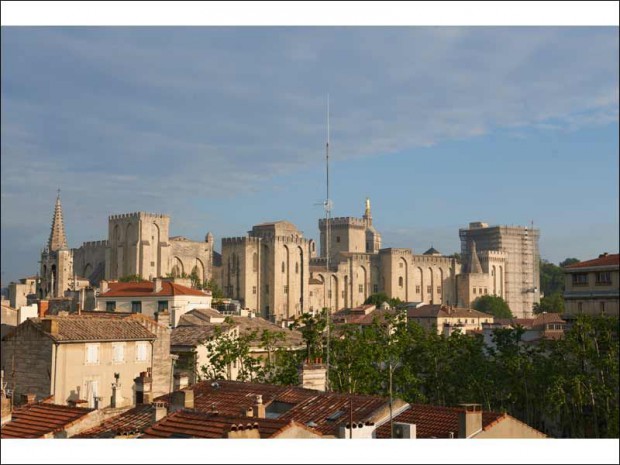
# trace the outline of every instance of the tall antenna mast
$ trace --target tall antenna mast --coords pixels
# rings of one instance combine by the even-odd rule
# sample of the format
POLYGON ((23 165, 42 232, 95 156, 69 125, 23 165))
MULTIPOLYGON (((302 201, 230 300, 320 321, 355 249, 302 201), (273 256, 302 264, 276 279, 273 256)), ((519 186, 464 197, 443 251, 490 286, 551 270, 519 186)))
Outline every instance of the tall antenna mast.
POLYGON ((330 331, 331 309, 331 299, 332 295, 331 284, 332 280, 329 273, 330 255, 329 247, 330 243, 330 222, 331 204, 329 194, 329 151, 330 129, 330 106, 329 95, 328 93, 327 104, 327 130, 326 153, 326 199, 325 203, 326 245, 326 266, 327 270, 326 275, 329 281, 328 288, 328 305, 326 305, 326 328, 327 332, 326 337, 326 391, 330 391, 330 382, 329 378, 330 372, 330 331))

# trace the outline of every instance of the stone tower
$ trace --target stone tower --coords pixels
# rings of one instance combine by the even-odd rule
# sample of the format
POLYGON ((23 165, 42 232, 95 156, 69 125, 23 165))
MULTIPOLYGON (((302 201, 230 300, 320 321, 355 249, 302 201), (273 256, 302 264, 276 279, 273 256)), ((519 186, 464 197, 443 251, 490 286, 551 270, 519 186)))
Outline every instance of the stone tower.
POLYGON ((71 250, 68 249, 63 218, 62 208, 59 191, 56 201, 49 240, 41 255, 41 265, 40 272, 41 280, 39 285, 38 294, 40 298, 55 298, 64 296, 64 291, 70 289, 73 275, 73 256, 71 250))

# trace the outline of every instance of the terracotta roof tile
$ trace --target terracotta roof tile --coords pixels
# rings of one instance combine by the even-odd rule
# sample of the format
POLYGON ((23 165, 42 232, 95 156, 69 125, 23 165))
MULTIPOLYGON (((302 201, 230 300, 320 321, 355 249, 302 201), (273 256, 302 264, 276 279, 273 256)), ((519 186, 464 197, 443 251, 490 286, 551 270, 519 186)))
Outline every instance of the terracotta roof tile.
POLYGON ((577 263, 566 266, 564 269, 569 270, 589 267, 606 266, 620 266, 620 254, 607 254, 609 255, 599 256, 598 258, 577 263))
POLYGON ((178 296, 182 295, 205 296, 209 296, 211 291, 202 291, 184 286, 179 284, 166 281, 161 282, 162 288, 159 292, 154 293, 154 282, 150 281, 128 283, 122 282, 110 282, 108 291, 100 295, 100 298, 119 297, 135 297, 158 296, 178 296))
POLYGON ((257 430, 260 438, 269 438, 294 425, 308 429, 304 426, 288 420, 233 416, 222 416, 218 414, 181 410, 170 415, 145 430, 141 438, 166 438, 182 436, 196 438, 225 438, 231 430, 257 430))
POLYGON ((108 341, 151 340, 156 339, 156 336, 145 328, 142 324, 130 318, 119 319, 84 317, 76 315, 70 315, 59 317, 48 317, 43 320, 37 318, 28 320, 22 324, 31 324, 54 340, 59 342, 80 341, 108 341), (52 334, 44 329, 44 320, 52 320, 58 324, 58 334, 52 334))
POLYGON ((72 407, 47 403, 35 403, 22 406, 13 410, 12 415, 12 420, 1 427, 1 436, 3 439, 8 438, 38 438, 50 433, 60 432, 84 416, 94 411, 91 409, 72 407))
POLYGON ((448 317, 457 318, 493 318, 493 316, 470 308, 450 307, 434 304, 436 305, 426 305, 416 308, 409 308, 407 311, 408 318, 435 318, 439 317, 444 318, 448 317))
POLYGON ((182 326, 174 328, 171 332, 171 337, 170 342, 171 346, 196 346, 201 344, 216 334, 216 328, 219 327, 223 330, 228 330, 232 327, 228 325, 201 325, 199 326, 182 326))
POLYGON ((153 423, 153 406, 149 404, 143 404, 137 406, 107 420, 95 427, 74 436, 74 438, 112 438, 119 435, 127 434, 137 432, 142 432, 153 423))
MULTIPOLYGON (((459 426, 458 415, 463 409, 461 408, 416 404, 412 404, 409 409, 393 418, 393 422, 399 422, 416 424, 416 437, 424 439, 433 438, 449 438, 451 433, 458 437, 459 426)), ((505 417, 505 414, 494 412, 482 412, 482 421, 483 429, 487 429, 492 423, 499 421, 505 417)), ((378 428, 376 434, 377 438, 390 438, 390 424, 387 422, 378 428)))

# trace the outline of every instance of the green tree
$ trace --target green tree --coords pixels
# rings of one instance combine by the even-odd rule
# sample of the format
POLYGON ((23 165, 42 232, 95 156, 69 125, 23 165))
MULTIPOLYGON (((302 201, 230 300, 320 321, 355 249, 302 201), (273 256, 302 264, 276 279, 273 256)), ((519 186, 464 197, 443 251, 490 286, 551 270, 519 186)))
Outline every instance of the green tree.
POLYGON ((141 275, 137 274, 133 274, 131 275, 127 275, 119 278, 119 282, 140 282, 144 281, 143 277, 141 275))
POLYGON ((239 370, 236 379, 242 381, 252 381, 263 376, 260 361, 250 355, 250 350, 252 342, 256 340, 257 332, 253 332, 245 335, 239 335, 235 332, 225 332, 220 327, 216 327, 214 336, 204 343, 207 350, 209 363, 201 367, 202 374, 208 379, 221 379, 232 380, 234 376, 232 371, 235 366, 239 370))
POLYGON ((513 318, 510 308, 503 298, 499 296, 485 295, 475 299, 472 305, 474 309, 492 315, 496 318, 513 318))
POLYGON ((326 313, 327 309, 323 309, 321 313, 316 316, 306 312, 296 319, 295 322, 290 325, 290 329, 297 329, 301 332, 303 340, 306 344, 306 354, 308 359, 323 357, 323 335, 326 328, 326 313))
POLYGON ((557 293, 562 293, 564 290, 564 274, 561 268, 558 266, 545 260, 540 260, 540 286, 542 294, 547 295, 551 295, 557 293))
POLYGON ((203 289, 205 289, 211 291, 214 305, 217 301, 218 301, 224 298, 224 295, 222 291, 219 287, 218 285, 213 278, 204 283, 203 289))
POLYGON ((368 304, 375 305, 378 309, 385 301, 393 308, 397 307, 403 303, 402 299, 396 298, 391 298, 384 292, 378 292, 380 293, 375 293, 371 295, 365 300, 364 304, 368 304))
POLYGON ((570 265, 575 264, 580 262, 580 260, 576 258, 566 258, 564 261, 560 262, 559 266, 562 268, 570 265))
POLYGON ((555 293, 551 295, 546 295, 541 299, 540 303, 534 304, 534 313, 539 314, 544 312, 549 313, 564 313, 564 299, 560 293, 555 293))

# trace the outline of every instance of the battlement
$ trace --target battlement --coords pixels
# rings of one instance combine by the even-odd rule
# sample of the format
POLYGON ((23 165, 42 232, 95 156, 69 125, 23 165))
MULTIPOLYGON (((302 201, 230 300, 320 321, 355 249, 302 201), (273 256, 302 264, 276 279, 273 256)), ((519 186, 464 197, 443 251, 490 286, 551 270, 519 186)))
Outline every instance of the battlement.
MULTIPOLYGON (((367 224, 365 219, 358 218, 354 217, 336 217, 329 220, 330 227, 340 227, 345 226, 360 227, 365 228, 367 224)), ((319 219, 319 228, 321 229, 325 227, 326 219, 319 219)))
POLYGON ((482 250, 484 251, 477 252, 480 259, 482 260, 492 258, 500 259, 504 259, 507 257, 507 253, 502 251, 488 250, 482 250))
POLYGON ((419 263, 432 263, 450 265, 454 259, 452 257, 444 256, 422 255, 413 255, 413 260, 414 264, 419 263))
POLYGON ((408 248, 384 248, 386 249, 381 249, 380 248, 379 253, 385 255, 385 254, 392 255, 412 255, 412 250, 408 248))
POLYGON ((110 215, 109 218, 110 221, 116 220, 133 219, 150 219, 154 218, 169 219, 169 215, 152 213, 142 212, 135 212, 133 213, 129 213, 113 215, 110 215))
POLYGON ((262 240, 261 239, 260 237, 253 237, 247 236, 243 237, 239 236, 241 237, 232 237, 222 238, 222 244, 225 245, 230 245, 246 243, 258 243, 262 240))
POLYGON ((81 246, 81 248, 93 248, 106 247, 109 245, 108 240, 100 240, 98 241, 91 241, 83 242, 81 246))

